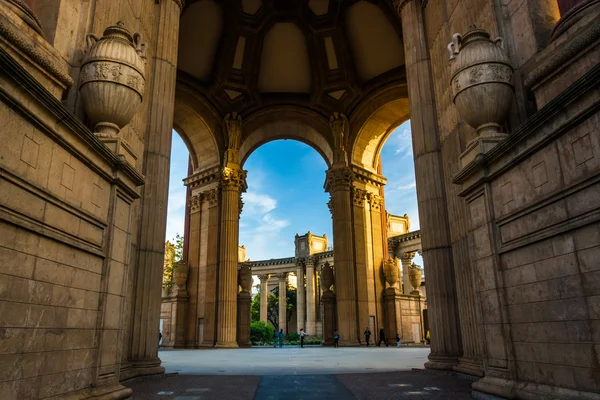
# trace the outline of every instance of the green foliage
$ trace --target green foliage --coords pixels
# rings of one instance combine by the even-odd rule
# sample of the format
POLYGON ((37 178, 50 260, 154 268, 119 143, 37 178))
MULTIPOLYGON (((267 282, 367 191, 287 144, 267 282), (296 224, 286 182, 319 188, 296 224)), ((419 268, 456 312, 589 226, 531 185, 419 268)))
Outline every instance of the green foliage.
POLYGON ((262 321, 252 321, 251 324, 251 340, 252 344, 256 345, 257 344, 272 343, 272 341, 274 330, 273 326, 269 325, 262 321))
POLYGON ((258 295, 255 295, 252 301, 251 306, 251 322, 255 322, 260 320, 260 293, 256 294, 258 295))
POLYGON ((183 259, 183 255, 184 237, 177 233, 175 239, 174 248, 175 246, 175 255, 174 260, 175 262, 179 261, 183 259))
POLYGON ((292 332, 294 333, 289 333, 285 336, 285 340, 290 341, 298 341, 300 340, 300 336, 298 333, 292 332))

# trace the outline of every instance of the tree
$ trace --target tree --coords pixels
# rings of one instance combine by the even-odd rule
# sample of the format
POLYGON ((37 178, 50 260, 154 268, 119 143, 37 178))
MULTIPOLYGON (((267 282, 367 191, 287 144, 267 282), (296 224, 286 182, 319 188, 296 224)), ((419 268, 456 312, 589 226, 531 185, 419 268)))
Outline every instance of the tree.
MULTIPOLYGON (((279 326, 279 288, 275 288, 272 294, 268 295, 268 318, 269 322, 275 326, 277 330, 281 329, 279 326)), ((293 313, 296 308, 297 300, 297 290, 289 285, 289 283, 286 283, 286 321, 288 326, 293 313)))
POLYGON ((174 264, 179 261, 183 258, 183 250, 184 238, 180 234, 176 234, 173 244, 171 241, 166 241, 165 244, 164 262, 163 269, 163 287, 169 287, 173 285, 173 274, 174 264))

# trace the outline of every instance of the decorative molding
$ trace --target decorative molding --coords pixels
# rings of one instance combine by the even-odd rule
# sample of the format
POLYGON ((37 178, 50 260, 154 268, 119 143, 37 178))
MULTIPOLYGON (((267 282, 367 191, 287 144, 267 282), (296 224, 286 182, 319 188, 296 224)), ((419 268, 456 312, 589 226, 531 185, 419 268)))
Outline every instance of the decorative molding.
POLYGON ((74 83, 66 67, 62 67, 56 62, 51 59, 52 55, 41 46, 32 44, 33 40, 14 25, 4 15, 0 15, 0 36, 4 37, 8 42, 24 53, 33 61, 57 79, 61 83, 67 87, 71 87, 74 83))
POLYGON ((288 275, 288 272, 279 272, 281 273, 277 273, 277 278, 278 276, 279 281, 286 280, 288 275))
POLYGON ((220 167, 214 166, 198 172, 196 172, 191 175, 183 180, 184 185, 187 186, 191 189, 195 189, 204 187, 219 181, 219 175, 220 167))
POLYGON ((351 168, 354 175, 354 179, 359 182, 371 185, 378 188, 386 184, 388 179, 378 174, 374 173, 356 165, 352 165, 351 168))
POLYGON ((368 193, 367 198, 369 202, 370 207, 372 211, 376 211, 380 212, 383 204, 383 197, 379 195, 371 193, 368 193))
POLYGON ((574 38, 559 46, 553 52, 547 59, 542 61, 538 67, 531 71, 525 80, 524 85, 529 88, 534 86, 556 71, 561 69, 564 65, 568 64, 577 58, 577 54, 580 53, 589 46, 600 39, 600 16, 595 18, 596 23, 592 22, 587 25, 581 32, 578 32, 574 38))
POLYGON ((334 207, 333 200, 331 197, 330 199, 327 203, 327 205, 332 216, 333 218, 334 212, 334 207))

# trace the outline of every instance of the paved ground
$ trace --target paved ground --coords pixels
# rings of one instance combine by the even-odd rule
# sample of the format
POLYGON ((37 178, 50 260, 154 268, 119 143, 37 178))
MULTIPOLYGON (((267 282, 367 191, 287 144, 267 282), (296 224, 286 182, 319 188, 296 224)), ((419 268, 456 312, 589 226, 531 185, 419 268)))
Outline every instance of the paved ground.
POLYGON ((176 372, 180 374, 219 375, 308 375, 398 371, 423 367, 429 353, 429 347, 365 347, 355 348, 309 347, 302 348, 296 347, 236 349, 220 350, 216 349, 206 350, 170 350, 160 351, 159 355, 167 372, 176 372))
POLYGON ((318 348, 295 348, 272 349, 206 350, 160 351, 160 355, 168 372, 178 372, 179 374, 158 378, 131 382, 126 385, 134 390, 133 399, 184 400, 345 400, 427 399, 470 399, 470 382, 450 376, 411 371, 412 365, 421 368, 429 349, 409 348, 368 348, 318 348))

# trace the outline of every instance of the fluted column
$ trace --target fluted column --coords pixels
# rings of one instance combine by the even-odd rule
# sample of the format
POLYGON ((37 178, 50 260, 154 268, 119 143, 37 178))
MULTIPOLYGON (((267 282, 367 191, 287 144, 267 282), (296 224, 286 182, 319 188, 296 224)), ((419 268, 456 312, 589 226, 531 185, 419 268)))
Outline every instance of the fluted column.
POLYGON ((314 262, 310 256, 306 261, 306 283, 307 281, 306 290, 306 324, 305 331, 312 335, 315 335, 316 327, 316 282, 314 262))
POLYGON ((270 276, 269 274, 259 275, 260 283, 260 320, 268 324, 268 283, 270 276))
POLYGON ((135 274, 130 353, 129 359, 139 375, 165 372, 161 366, 157 346, 161 304, 161 289, 168 196, 169 170, 175 91, 179 24, 182 3, 175 1, 162 1, 160 5, 156 50, 148 66, 148 81, 151 85, 147 89, 149 104, 148 120, 144 137, 144 173, 147 182, 142 189, 140 203, 141 211, 138 242, 137 261, 135 274))
POLYGON ((426 33, 424 28, 422 2, 414 0, 394 0, 402 22, 404 50, 408 84, 408 91, 411 114, 411 124, 419 214, 422 236, 423 260, 426 269, 428 302, 428 316, 430 324, 431 350, 426 367, 436 369, 451 369, 456 365, 461 352, 460 332, 455 287, 453 258, 451 245, 439 132, 434 104, 434 95, 426 33))
POLYGON ((352 178, 352 171, 346 167, 336 167, 328 170, 326 179, 325 188, 331 195, 330 208, 332 212, 333 222, 335 272, 335 288, 337 307, 337 328, 340 335, 340 345, 359 345, 357 319, 356 286, 353 256, 353 244, 351 210, 350 189, 352 178))
POLYGON ((279 329, 283 329, 283 331, 287 333, 287 296, 286 287, 287 277, 287 273, 278 273, 279 287, 279 315, 278 313, 279 319, 279 329))
POLYGON ((413 252, 404 253, 401 257, 402 273, 402 281, 403 287, 402 294, 410 294, 412 290, 412 286, 410 282, 409 275, 409 271, 412 264, 412 261, 415 255, 413 252))
POLYGON ((239 226, 240 192, 246 189, 246 171, 233 164, 222 169, 221 184, 221 199, 222 197, 219 273, 218 278, 217 337, 216 347, 237 347, 236 335, 237 331, 238 257, 239 226))
POLYGON ((297 329, 306 329, 305 324, 305 310, 306 306, 305 301, 306 296, 304 282, 304 267, 300 261, 297 262, 297 305, 296 309, 297 317, 297 329))

